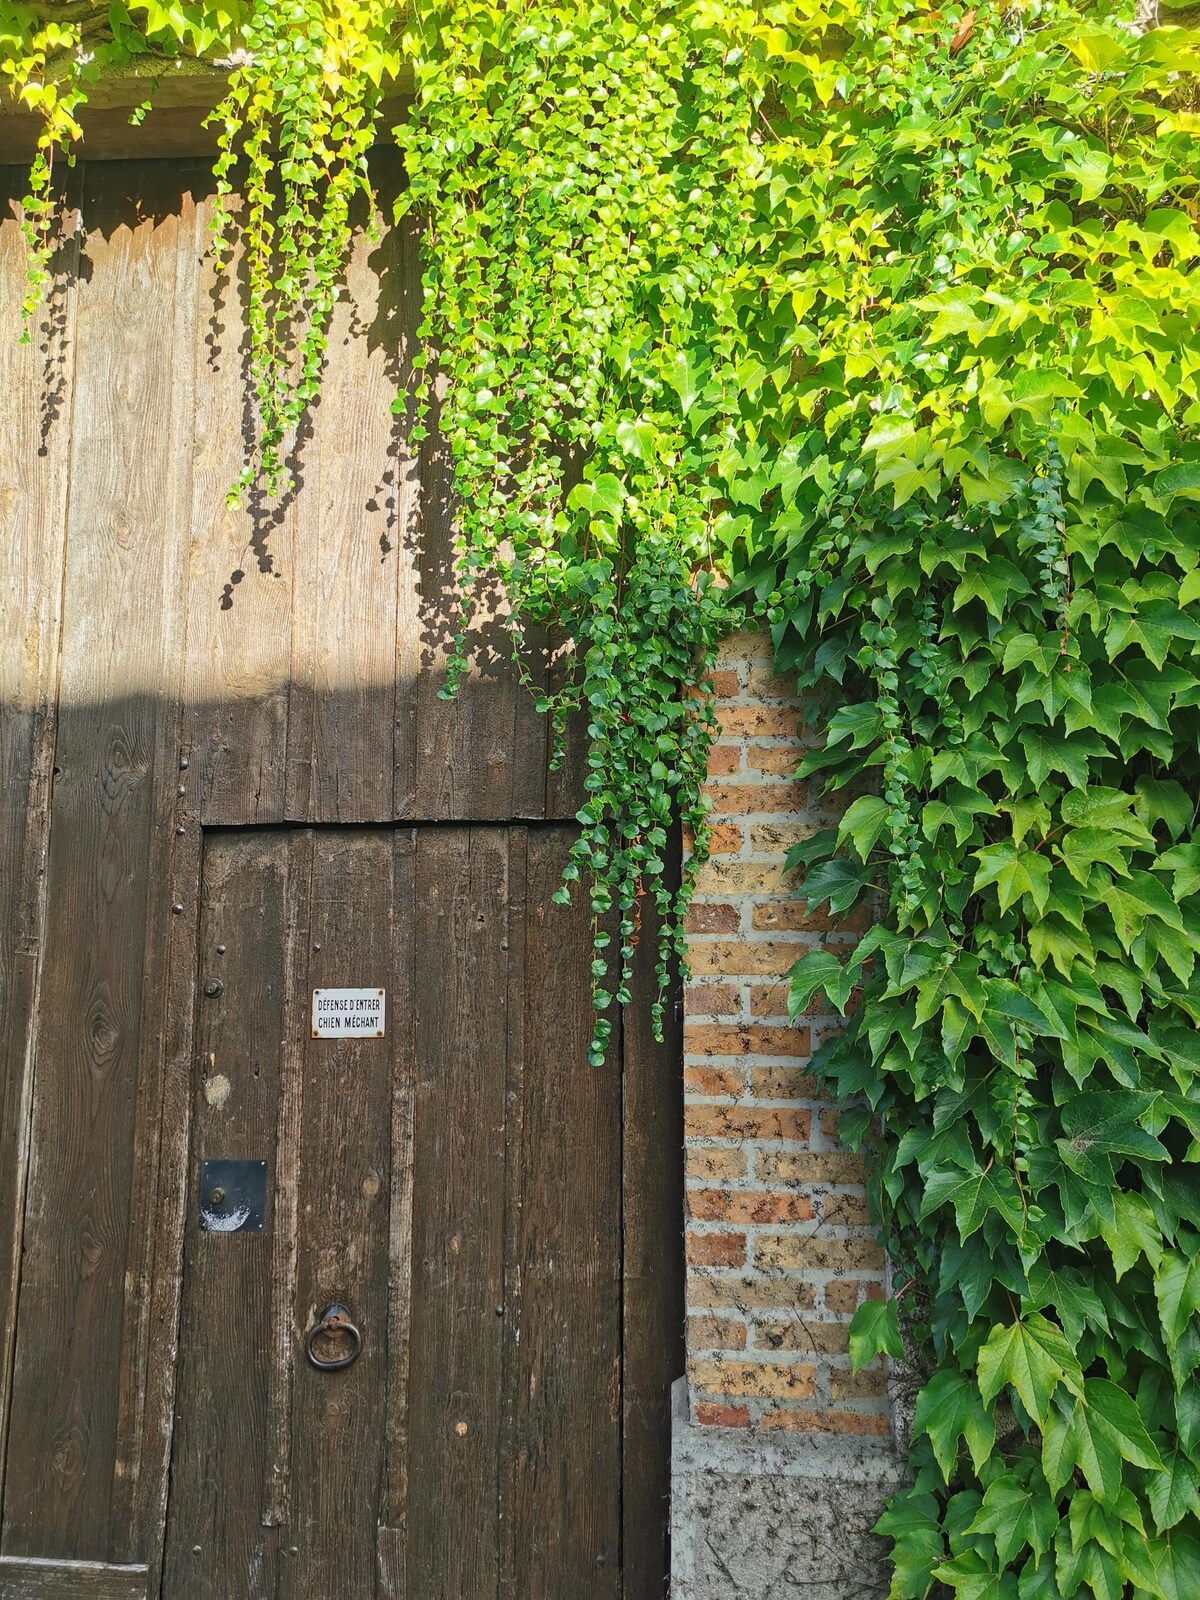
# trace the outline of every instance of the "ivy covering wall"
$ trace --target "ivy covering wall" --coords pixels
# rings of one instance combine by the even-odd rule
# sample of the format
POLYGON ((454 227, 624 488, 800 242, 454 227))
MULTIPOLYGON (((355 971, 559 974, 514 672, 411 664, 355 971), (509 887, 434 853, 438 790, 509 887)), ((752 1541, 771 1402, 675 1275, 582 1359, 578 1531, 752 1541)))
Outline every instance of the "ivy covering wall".
POLYGON ((827 741, 800 770, 853 797, 843 823, 795 851, 809 906, 878 905, 879 921, 847 964, 818 949, 794 973, 796 1011, 820 988, 849 1020, 821 1065, 845 1103, 848 1136, 876 1140, 874 1203, 896 1267, 896 1297, 856 1318, 855 1353, 904 1355, 923 1375, 911 1453, 915 1484, 888 1509, 896 1598, 1190 1600, 1200 1593, 1200 839, 1200 39, 1163 0, 1140 9, 1049 0, 967 10, 894 0, 647 4, 343 4, 57 4, 0 6, 0 61, 12 91, 47 119, 26 205, 35 334, 58 177, 90 82, 104 70, 183 55, 233 59, 217 173, 243 191, 260 441, 243 481, 280 487, 300 415, 318 386, 328 317, 384 94, 407 62, 418 92, 399 137, 424 233, 426 362, 413 393, 398 398, 420 432, 434 407, 457 462, 462 579, 498 574, 511 596, 517 657, 525 624, 558 623, 574 646, 574 674, 548 714, 584 708, 590 741, 589 798, 564 892, 618 912, 615 944, 597 936, 595 1062, 601 1062, 647 894, 665 911, 664 973, 690 891, 659 887, 672 814, 703 828, 700 788, 711 727, 701 683, 716 639, 748 610, 772 627, 779 664, 830 706, 827 741))

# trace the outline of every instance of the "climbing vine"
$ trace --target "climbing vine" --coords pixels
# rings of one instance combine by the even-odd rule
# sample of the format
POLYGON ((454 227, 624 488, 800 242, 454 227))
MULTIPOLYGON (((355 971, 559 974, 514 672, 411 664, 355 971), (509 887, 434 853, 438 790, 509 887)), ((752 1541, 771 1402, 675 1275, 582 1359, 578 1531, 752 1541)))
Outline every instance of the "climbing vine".
POLYGON ((853 951, 814 948, 792 977, 797 1015, 821 992, 847 1023, 818 1064, 842 1098, 847 1138, 874 1138, 873 1201, 895 1265, 896 1295, 857 1314, 852 1352, 901 1356, 920 1373, 909 1488, 888 1509, 896 1598, 1182 1600, 1200 1593, 1200 838, 1200 40, 1191 11, 1047 0, 978 11, 885 0, 389 6, 300 0, 292 7, 0 5, 0 61, 15 93, 47 118, 30 190, 31 308, 41 291, 55 172, 94 74, 138 56, 233 58, 217 174, 247 251, 259 446, 248 472, 279 488, 289 443, 320 380, 324 338, 384 92, 406 59, 417 90, 400 138, 425 257, 424 357, 400 407, 449 442, 459 491, 460 672, 473 593, 487 577, 507 590, 516 660, 557 730, 579 708, 588 730, 587 805, 562 894, 588 893, 597 920, 595 1061, 603 1060, 612 1003, 624 1000, 645 896, 661 911, 660 978, 677 948, 691 881, 672 889, 663 870, 674 817, 705 839, 701 784, 712 727, 703 683, 717 637, 747 608, 772 628, 780 667, 826 699, 826 739, 799 771, 849 801, 841 821, 792 852, 809 908, 878 907, 878 923, 853 951), (566 659, 549 681, 528 643, 552 628, 566 659))

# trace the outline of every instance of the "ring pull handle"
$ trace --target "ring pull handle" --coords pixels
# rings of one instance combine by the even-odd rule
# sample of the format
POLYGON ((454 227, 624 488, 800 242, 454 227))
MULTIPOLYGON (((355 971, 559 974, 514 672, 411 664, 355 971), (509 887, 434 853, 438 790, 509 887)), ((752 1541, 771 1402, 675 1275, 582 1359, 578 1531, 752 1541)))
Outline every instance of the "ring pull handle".
POLYGON ((348 1368, 359 1356, 362 1346, 362 1334, 353 1321, 347 1308, 338 1301, 326 1306, 308 1333, 306 1339, 306 1351, 310 1364, 323 1372, 348 1368), (317 1353, 317 1341, 323 1337, 347 1346, 340 1355, 328 1356, 317 1353))

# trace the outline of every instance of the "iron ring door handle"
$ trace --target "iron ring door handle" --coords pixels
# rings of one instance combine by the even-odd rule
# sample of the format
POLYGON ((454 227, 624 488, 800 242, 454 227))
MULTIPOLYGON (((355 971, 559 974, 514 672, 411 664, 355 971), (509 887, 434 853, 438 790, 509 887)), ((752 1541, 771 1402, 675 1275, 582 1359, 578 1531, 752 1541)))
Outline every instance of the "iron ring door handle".
POLYGON ((306 1340, 306 1351, 310 1364, 323 1372, 344 1369, 352 1365, 358 1357, 362 1348, 362 1336, 345 1305, 334 1301, 324 1309, 308 1333, 306 1340), (328 1357, 317 1354, 316 1342, 323 1334, 347 1339, 350 1347, 340 1356, 328 1357))

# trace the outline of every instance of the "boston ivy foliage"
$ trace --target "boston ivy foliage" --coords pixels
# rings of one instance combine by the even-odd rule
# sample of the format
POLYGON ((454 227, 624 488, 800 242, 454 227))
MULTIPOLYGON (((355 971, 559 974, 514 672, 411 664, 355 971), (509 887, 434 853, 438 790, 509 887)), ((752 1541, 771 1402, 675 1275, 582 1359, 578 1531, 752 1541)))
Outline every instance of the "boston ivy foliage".
POLYGON ((745 605, 773 627, 780 665, 828 704, 827 739, 800 771, 851 801, 842 822, 792 853, 809 906, 876 906, 878 923, 856 949, 814 949, 793 975, 797 1014, 822 990, 848 1023, 820 1063, 845 1105, 847 1136, 876 1139, 873 1199, 896 1266, 897 1296, 855 1318, 854 1355, 903 1354, 920 1370, 910 1488, 888 1510, 896 1600, 954 1593, 965 1600, 1184 1599, 1200 1594, 1200 978, 1200 671, 1200 37, 1171 24, 1171 11, 1037 0, 1001 11, 875 0, 417 6, 407 23, 399 7, 299 0, 295 7, 0 5, 0 57, 17 90, 50 119, 28 213, 34 263, 52 204, 49 166, 102 55, 245 52, 217 122, 253 173, 245 212, 264 468, 271 479, 319 376, 323 335, 380 97, 403 53, 416 68, 417 102, 400 135, 425 236, 427 362, 413 397, 418 431, 438 406, 463 496, 459 567, 465 593, 487 573, 509 589, 517 654, 526 627, 558 624, 569 644, 564 686, 541 700, 557 718, 582 705, 590 735, 589 798, 568 880, 587 875, 597 916, 617 909, 617 948, 597 948, 598 1060, 610 998, 623 998, 643 892, 665 912, 664 963, 688 895, 661 886, 672 809, 704 833, 699 787, 711 726, 700 684, 715 640, 745 605))

